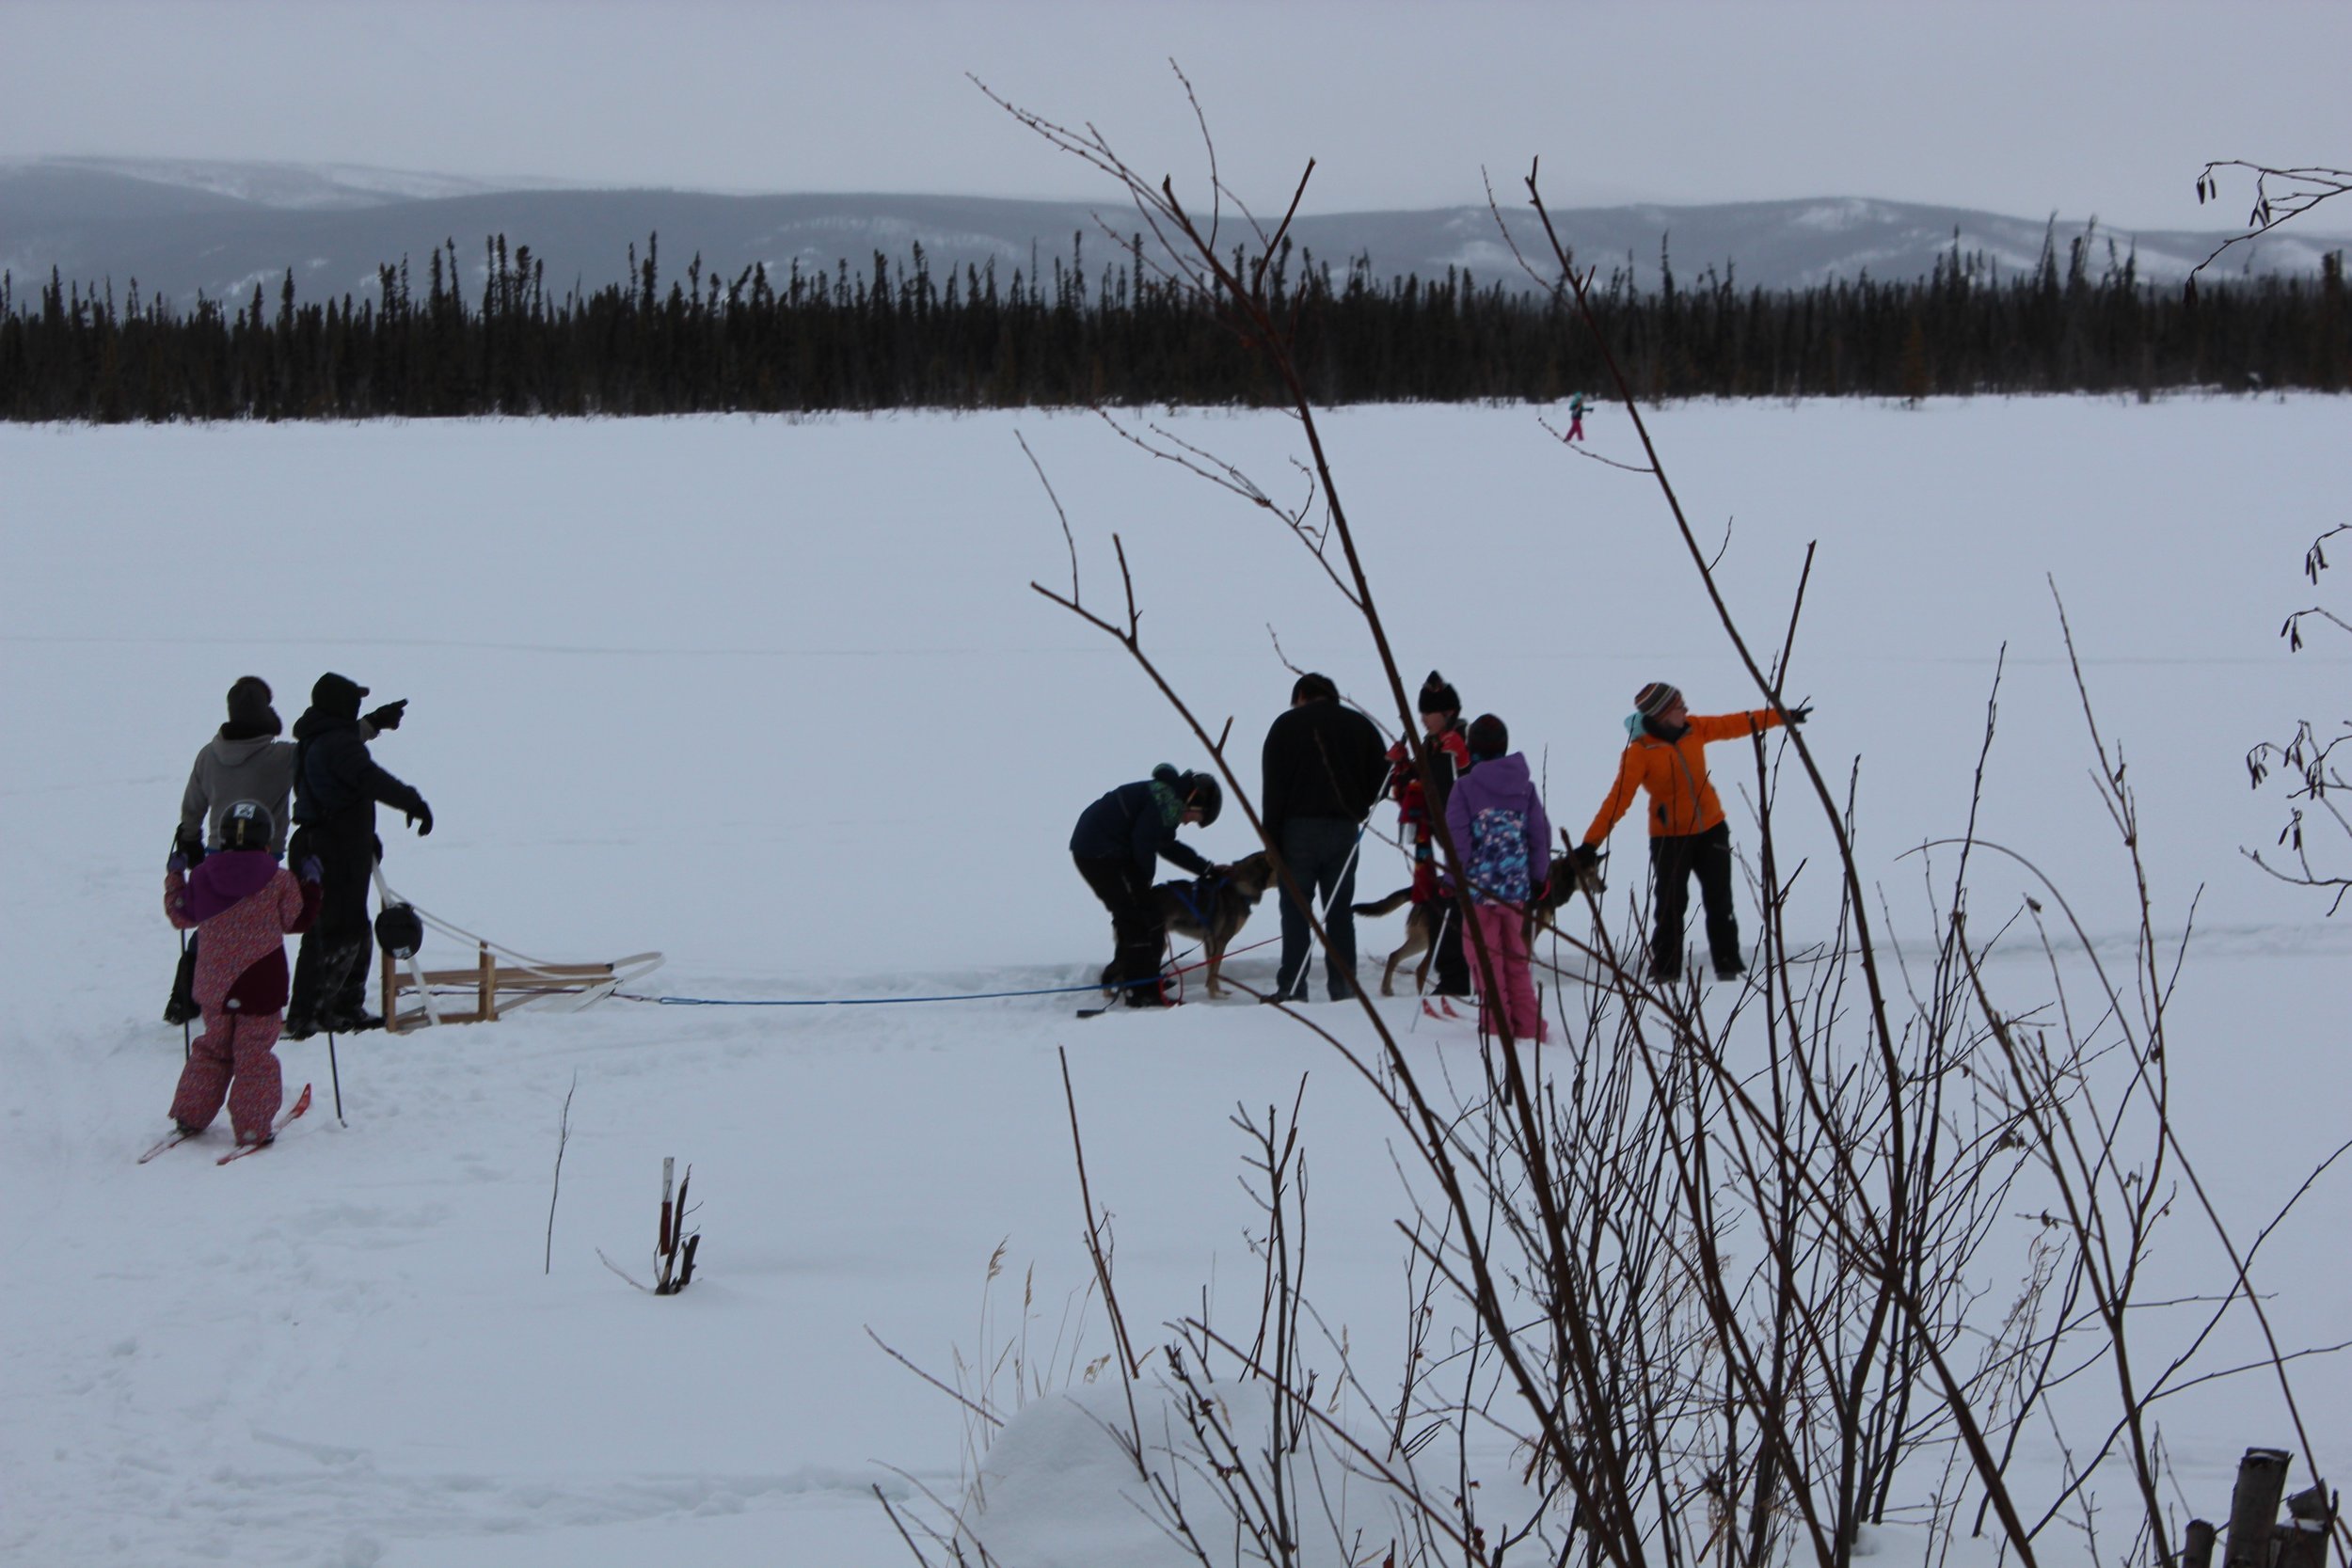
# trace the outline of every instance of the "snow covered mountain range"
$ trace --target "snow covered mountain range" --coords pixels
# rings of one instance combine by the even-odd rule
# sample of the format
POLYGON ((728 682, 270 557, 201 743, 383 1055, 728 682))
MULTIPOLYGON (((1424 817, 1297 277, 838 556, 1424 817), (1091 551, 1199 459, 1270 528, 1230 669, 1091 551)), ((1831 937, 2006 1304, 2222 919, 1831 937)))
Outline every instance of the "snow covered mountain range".
MULTIPOLYGON (((1000 288, 1015 272, 1067 260, 1079 234, 1091 281, 1113 249, 1104 231, 1132 233, 1135 215, 1112 204, 882 194, 733 195, 671 190, 585 189, 532 178, 486 181, 354 166, 84 158, 0 161, 0 265, 22 288, 50 276, 187 300, 273 290, 290 268, 302 296, 373 295, 379 264, 408 259, 421 275, 428 252, 452 241, 469 273, 482 269, 485 239, 499 233, 545 261, 549 290, 604 286, 627 274, 630 246, 659 233, 665 279, 699 253, 707 272, 727 279, 761 261, 779 278, 787 269, 869 272, 875 252, 904 261, 919 243, 935 272, 995 263, 1000 288)), ((1639 205, 1572 210, 1554 216, 1581 261, 1629 271, 1642 289, 1658 287, 1661 249, 1685 286, 1711 266, 1745 286, 1799 287, 1836 278, 1921 277, 1956 245, 2009 274, 2034 266, 2051 236, 2062 261, 2073 239, 2091 231, 2093 270, 2133 253, 2144 278, 2177 280, 2230 236, 2231 230, 2111 232, 2084 218, 2025 218, 1945 207, 1858 198, 1678 206, 1639 205)), ((1488 210, 1470 207, 1301 216, 1293 229, 1298 246, 1338 270, 1361 256, 1380 278, 1467 268, 1480 280, 1525 279, 1488 210)), ((2220 269, 2227 275, 2313 273, 2344 236, 2293 230, 2236 247, 2220 269)), ((1506 212, 1515 244, 1532 258, 1542 246, 1531 214, 1506 212)))

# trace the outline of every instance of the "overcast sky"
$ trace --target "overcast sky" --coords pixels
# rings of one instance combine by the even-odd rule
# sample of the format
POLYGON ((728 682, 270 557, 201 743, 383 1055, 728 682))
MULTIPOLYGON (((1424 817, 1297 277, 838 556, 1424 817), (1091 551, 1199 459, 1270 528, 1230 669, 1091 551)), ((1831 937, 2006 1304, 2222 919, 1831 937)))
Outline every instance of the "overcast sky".
POLYGON ((1864 195, 2149 228, 2229 227, 2244 216, 2241 196, 2201 213, 2191 184, 2206 157, 2352 166, 2352 2, 2009 0, 1089 0, 1086 3, 692 0, 8 0, 0 7, 0 157, 69 153, 354 163, 471 176, 534 175, 587 183, 772 192, 861 190, 1093 198, 1104 184, 1011 123, 965 80, 966 71, 1051 119, 1095 122, 1139 167, 1197 185, 1205 167, 1169 56, 1188 72, 1215 131, 1223 174, 1253 206, 1279 206, 1311 156, 1310 211, 1477 202, 1483 166, 1509 197, 1534 154, 1555 205, 1864 195))

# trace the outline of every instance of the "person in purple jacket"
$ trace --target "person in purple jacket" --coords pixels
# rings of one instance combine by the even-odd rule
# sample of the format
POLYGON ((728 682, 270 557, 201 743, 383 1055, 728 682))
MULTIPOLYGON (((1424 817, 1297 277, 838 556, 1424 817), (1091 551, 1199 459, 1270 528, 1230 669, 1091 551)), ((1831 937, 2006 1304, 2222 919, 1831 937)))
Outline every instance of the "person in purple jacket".
POLYGON ((1493 974, 1482 976, 1481 1029, 1516 1040, 1542 1042, 1546 1033, 1530 972, 1525 923, 1527 904, 1549 873, 1551 829, 1523 755, 1510 752, 1507 725, 1499 717, 1486 713, 1471 723, 1467 739, 1474 766, 1454 786, 1446 803, 1446 822, 1464 871, 1473 917, 1493 974))

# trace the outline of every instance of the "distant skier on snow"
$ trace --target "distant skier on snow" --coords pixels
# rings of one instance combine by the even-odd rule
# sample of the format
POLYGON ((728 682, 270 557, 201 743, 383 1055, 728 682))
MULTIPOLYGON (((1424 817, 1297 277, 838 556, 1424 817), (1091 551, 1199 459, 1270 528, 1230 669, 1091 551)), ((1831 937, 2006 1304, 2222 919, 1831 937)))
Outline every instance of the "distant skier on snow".
POLYGON ((163 906, 173 927, 200 931, 200 953, 193 982, 205 1030, 194 1042, 172 1101, 170 1115, 182 1135, 194 1136, 211 1124, 226 1100, 239 1146, 266 1145, 282 1099, 281 1074, 274 1051, 289 990, 283 936, 309 930, 322 904, 318 860, 305 860, 299 879, 281 866, 271 847, 278 827, 268 808, 247 799, 227 805, 221 818, 222 847, 190 872, 187 856, 176 847, 168 860, 163 906))
POLYGON ((1179 770, 1165 762, 1154 768, 1152 778, 1120 786, 1097 799, 1079 817, 1069 847, 1077 870, 1112 915, 1116 951, 1113 960, 1103 971, 1103 985, 1121 988, 1130 1006, 1160 1006, 1168 1005, 1158 981, 1166 934, 1152 894, 1157 861, 1164 857, 1198 876, 1223 871, 1176 837, 1179 826, 1214 824, 1221 809, 1222 787, 1212 774, 1179 770))
POLYGON ((358 705, 369 689, 331 672, 315 683, 310 706, 293 730, 299 751, 293 812, 296 829, 290 851, 298 864, 315 857, 323 868, 323 901, 318 919, 300 945, 285 1024, 287 1037, 303 1040, 320 1030, 350 1032, 381 1026, 382 1021, 364 1007, 372 942, 367 911, 368 884, 382 851, 374 826, 377 802, 400 810, 421 837, 432 831, 434 816, 420 793, 375 764, 366 748, 370 721, 386 729, 397 727, 405 702, 389 705, 362 720, 358 705))
POLYGON ((1569 405, 1570 424, 1565 439, 1569 442, 1584 441, 1583 419, 1588 406, 1586 397, 1581 392, 1573 395, 1569 405))

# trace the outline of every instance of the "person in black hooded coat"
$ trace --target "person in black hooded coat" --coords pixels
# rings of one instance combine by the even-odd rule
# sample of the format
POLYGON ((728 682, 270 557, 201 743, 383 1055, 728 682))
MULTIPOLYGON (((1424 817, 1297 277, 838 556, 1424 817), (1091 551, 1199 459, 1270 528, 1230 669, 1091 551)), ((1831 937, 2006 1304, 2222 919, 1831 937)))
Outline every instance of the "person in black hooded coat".
POLYGON ((358 708, 369 689, 330 672, 314 684, 310 705, 292 731, 298 750, 292 813, 296 829, 288 853, 296 865, 315 855, 323 871, 319 918, 301 942, 283 1033, 297 1040, 323 1030, 345 1032, 379 1026, 382 1021, 364 1006, 372 944, 367 906, 368 884, 381 850, 373 817, 378 802, 401 811, 421 837, 432 831, 433 815, 420 793, 373 762, 358 708))

